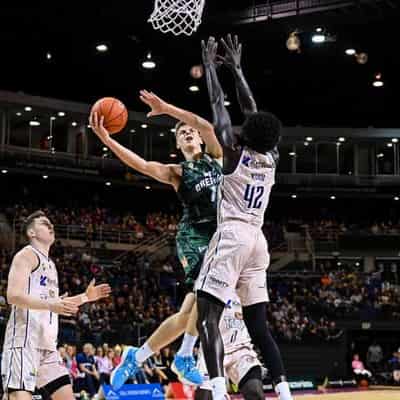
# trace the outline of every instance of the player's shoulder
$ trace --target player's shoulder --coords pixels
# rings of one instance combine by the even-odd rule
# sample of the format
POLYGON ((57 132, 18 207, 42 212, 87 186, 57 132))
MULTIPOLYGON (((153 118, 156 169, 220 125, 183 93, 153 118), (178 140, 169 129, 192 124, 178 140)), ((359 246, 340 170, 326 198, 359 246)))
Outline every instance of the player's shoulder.
POLYGON ((13 263, 19 264, 22 263, 29 266, 34 267, 38 264, 38 257, 37 255, 30 246, 25 246, 14 255, 13 259, 13 263))

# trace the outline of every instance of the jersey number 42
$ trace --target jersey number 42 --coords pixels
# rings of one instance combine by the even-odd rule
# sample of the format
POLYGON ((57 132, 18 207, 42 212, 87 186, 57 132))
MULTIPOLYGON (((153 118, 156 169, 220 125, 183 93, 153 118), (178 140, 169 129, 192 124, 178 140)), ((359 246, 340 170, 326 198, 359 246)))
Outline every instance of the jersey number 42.
POLYGON ((264 186, 256 186, 248 184, 247 183, 244 196, 244 200, 248 202, 247 207, 250 208, 260 209, 262 205, 262 197, 264 193, 264 186))

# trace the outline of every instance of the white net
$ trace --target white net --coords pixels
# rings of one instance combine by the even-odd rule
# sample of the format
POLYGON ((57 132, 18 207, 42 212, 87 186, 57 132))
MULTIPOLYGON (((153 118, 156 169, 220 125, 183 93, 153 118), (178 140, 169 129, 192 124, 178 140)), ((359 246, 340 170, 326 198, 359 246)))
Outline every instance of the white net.
POLYGON ((201 22, 201 21, 205 0, 155 0, 155 5, 154 10, 148 21, 151 23, 154 29, 159 30, 164 33, 170 32, 176 35, 184 34, 189 36, 196 31, 201 22))

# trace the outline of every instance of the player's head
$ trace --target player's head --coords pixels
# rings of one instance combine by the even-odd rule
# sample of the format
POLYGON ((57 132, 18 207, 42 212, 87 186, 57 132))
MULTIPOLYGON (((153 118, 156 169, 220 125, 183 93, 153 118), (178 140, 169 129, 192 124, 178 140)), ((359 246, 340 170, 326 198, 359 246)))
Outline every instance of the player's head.
POLYGON ((34 240, 41 242, 47 245, 52 245, 55 239, 54 227, 43 211, 38 210, 33 213, 27 217, 24 223, 23 228, 23 232, 29 242, 31 242, 34 240))
POLYGON ((175 127, 176 147, 181 150, 183 154, 195 154, 201 152, 201 146, 203 142, 199 131, 188 125, 182 122, 178 122, 175 127))
POLYGON ((262 153, 272 150, 279 142, 281 138, 281 122, 274 114, 264 111, 260 111, 248 115, 242 126, 240 134, 240 143, 255 151, 262 153))

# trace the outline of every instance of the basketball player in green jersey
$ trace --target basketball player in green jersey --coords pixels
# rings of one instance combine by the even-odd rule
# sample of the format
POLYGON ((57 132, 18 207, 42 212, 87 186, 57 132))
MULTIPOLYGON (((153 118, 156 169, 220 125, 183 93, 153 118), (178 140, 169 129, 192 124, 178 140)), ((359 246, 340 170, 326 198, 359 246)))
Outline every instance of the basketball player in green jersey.
POLYGON ((122 162, 141 173, 173 187, 183 205, 183 215, 179 225, 176 239, 178 256, 185 271, 186 281, 190 291, 186 296, 179 312, 165 320, 141 348, 127 347, 124 351, 121 363, 114 371, 111 377, 111 383, 115 390, 120 388, 127 379, 134 374, 139 365, 156 352, 173 341, 185 331, 181 347, 174 360, 173 369, 183 382, 194 385, 202 384, 202 377, 196 368, 193 356, 193 348, 197 340, 197 312, 193 290, 193 285, 199 271, 210 240, 216 229, 217 188, 221 178, 222 149, 215 135, 213 125, 196 115, 167 103, 151 92, 141 90, 140 99, 152 108, 147 117, 164 114, 174 117, 180 121, 176 127, 176 145, 183 153, 185 161, 179 164, 165 164, 145 160, 113 139, 104 127, 103 118, 94 113, 90 116, 90 125, 100 139, 122 162), (205 144, 205 153, 202 152, 202 144, 205 144))

